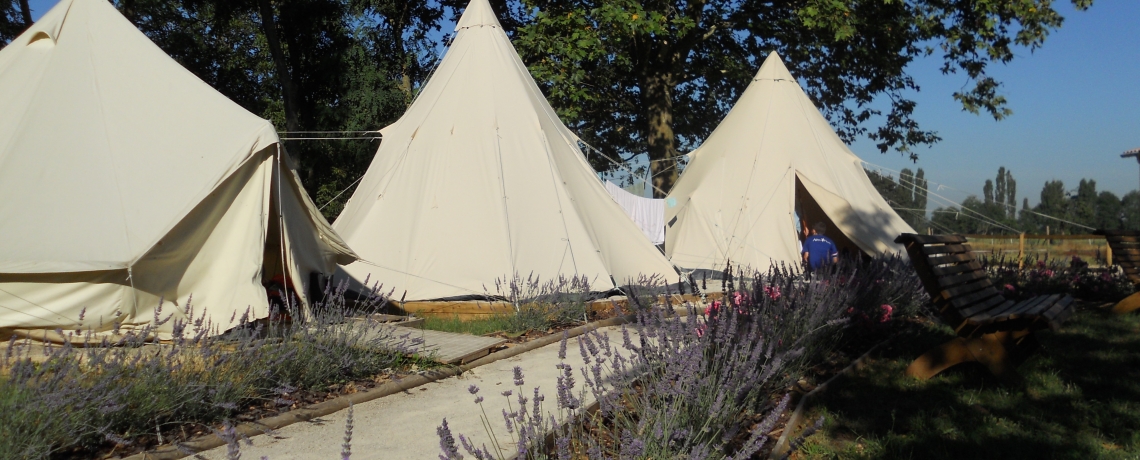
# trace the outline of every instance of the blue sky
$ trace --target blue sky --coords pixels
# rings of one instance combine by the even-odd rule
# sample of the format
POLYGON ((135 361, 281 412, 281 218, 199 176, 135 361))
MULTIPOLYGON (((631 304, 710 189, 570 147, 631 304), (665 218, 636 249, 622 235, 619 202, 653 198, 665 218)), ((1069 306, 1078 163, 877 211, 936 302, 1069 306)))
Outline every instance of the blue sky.
POLYGON ((1134 28, 1140 21, 1140 0, 1099 0, 1087 12, 1074 11, 1068 1, 1056 1, 1067 21, 1047 39, 1044 46, 1032 53, 1022 49, 1010 64, 991 67, 991 74, 1004 83, 1003 92, 1015 114, 999 123, 988 116, 965 113, 950 95, 967 85, 967 78, 957 75, 943 76, 938 69, 941 60, 935 58, 913 63, 911 72, 923 90, 914 96, 918 104, 915 117, 926 129, 936 129, 944 140, 928 149, 920 148, 917 166, 897 153, 880 154, 872 142, 864 140, 853 144, 852 149, 866 161, 896 170, 906 167, 923 167, 929 179, 965 192, 947 189, 937 192, 959 202, 969 193, 980 195, 985 179, 994 177, 999 166, 1010 168, 1018 184, 1018 201, 1027 196, 1035 204, 1045 180, 1062 179, 1068 189, 1075 189, 1081 177, 1096 179, 1099 190, 1109 190, 1119 195, 1137 188, 1140 178, 1140 164, 1118 157, 1124 151, 1140 146, 1140 42, 1134 28))
MULTIPOLYGON (((922 91, 912 96, 919 103, 914 117, 927 129, 937 130, 944 140, 930 148, 920 148, 917 165, 898 153, 880 154, 872 141, 860 140, 851 147, 864 160, 890 170, 923 167, 931 184, 943 184, 943 188, 931 190, 957 202, 971 194, 980 194, 985 179, 994 177, 999 166, 1009 167, 1018 183, 1018 201, 1027 196, 1035 204, 1044 181, 1060 178, 1071 191, 1082 177, 1096 179, 1099 190, 1110 190, 1120 195, 1140 185, 1140 166, 1133 160, 1120 159, 1119 153, 1140 146, 1140 43, 1134 28, 1140 21, 1140 0, 1098 0, 1087 12, 1074 11, 1068 1, 1058 0, 1058 7, 1066 18, 1064 25, 1050 36, 1043 47, 1032 53, 1022 48, 1011 64, 991 66, 990 73, 1004 83, 1003 92, 1015 114, 1003 121, 964 112, 950 95, 968 85, 966 77, 958 75, 943 76, 939 71, 940 60, 936 57, 915 62, 910 69, 922 91)), ((36 19, 58 0, 30 0, 36 19)), ((931 196, 931 207, 940 204, 931 196)))

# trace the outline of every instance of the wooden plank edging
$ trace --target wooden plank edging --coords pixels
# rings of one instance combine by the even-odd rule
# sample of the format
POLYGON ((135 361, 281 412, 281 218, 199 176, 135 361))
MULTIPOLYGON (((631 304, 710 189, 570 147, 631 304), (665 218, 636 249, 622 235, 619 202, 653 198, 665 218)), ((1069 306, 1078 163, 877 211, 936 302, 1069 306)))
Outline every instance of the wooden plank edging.
MULTIPOLYGON (((300 422, 307 421, 347 409, 351 405, 359 404, 424 385, 432 382, 459 375, 474 368, 508 358, 561 341, 564 337, 573 338, 595 329, 628 323, 635 319, 633 314, 590 323, 566 331, 562 334, 553 334, 482 357, 467 364, 425 372, 356 393, 347 395, 252 422, 241 423, 235 427, 237 434, 248 438, 264 434, 300 422)), ((173 460, 188 457, 204 451, 226 445, 225 441, 215 434, 207 434, 182 443, 163 446, 128 457, 124 460, 173 460)))

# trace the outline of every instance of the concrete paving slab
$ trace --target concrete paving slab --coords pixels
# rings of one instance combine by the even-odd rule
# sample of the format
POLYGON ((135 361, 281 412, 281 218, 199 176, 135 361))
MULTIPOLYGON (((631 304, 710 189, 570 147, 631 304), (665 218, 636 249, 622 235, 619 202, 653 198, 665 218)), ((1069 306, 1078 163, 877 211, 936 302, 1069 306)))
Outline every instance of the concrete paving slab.
MULTIPOLYGON (((408 391, 380 398, 354 407, 354 430, 352 440, 352 458, 357 459, 436 459, 440 452, 436 429, 445 417, 454 435, 463 434, 479 445, 492 445, 480 418, 482 413, 467 390, 470 385, 477 385, 485 399, 483 406, 496 433, 504 433, 501 411, 508 408, 507 401, 500 393, 506 390, 520 391, 513 384, 513 368, 520 365, 526 378, 523 387, 530 398, 536 386, 546 397, 543 408, 547 414, 556 414, 556 389, 559 342, 476 368, 459 376, 427 384, 408 391)), ((242 445, 242 458, 281 460, 325 458, 338 458, 343 440, 347 411, 341 411, 311 422, 294 424, 279 430, 273 435, 252 437, 252 446, 242 445)), ((569 339, 565 362, 574 367, 575 381, 582 382, 579 369, 583 368, 583 361, 579 353, 578 338, 569 339)), ((609 327, 598 330, 608 336, 614 350, 626 355, 627 351, 619 347, 622 342, 620 327, 609 327)), ((226 458, 226 447, 221 447, 200 453, 200 458, 221 460, 226 458)), ((508 436, 499 436, 504 449, 515 449, 508 436)), ((587 396, 582 404, 591 404, 594 398, 587 396)))

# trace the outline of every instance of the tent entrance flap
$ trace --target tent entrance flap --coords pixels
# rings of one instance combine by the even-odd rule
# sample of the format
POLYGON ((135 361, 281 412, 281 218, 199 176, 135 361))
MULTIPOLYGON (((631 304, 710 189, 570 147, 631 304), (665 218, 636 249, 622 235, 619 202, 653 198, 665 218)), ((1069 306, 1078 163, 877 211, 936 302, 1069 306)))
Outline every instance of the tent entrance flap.
POLYGON ((865 255, 875 254, 873 246, 869 248, 859 242, 853 231, 863 225, 846 200, 805 179, 797 171, 795 183, 795 199, 801 213, 801 217, 806 223, 809 229, 816 222, 824 222, 828 229, 825 235, 832 239, 840 250, 840 254, 852 254, 859 253, 865 255))

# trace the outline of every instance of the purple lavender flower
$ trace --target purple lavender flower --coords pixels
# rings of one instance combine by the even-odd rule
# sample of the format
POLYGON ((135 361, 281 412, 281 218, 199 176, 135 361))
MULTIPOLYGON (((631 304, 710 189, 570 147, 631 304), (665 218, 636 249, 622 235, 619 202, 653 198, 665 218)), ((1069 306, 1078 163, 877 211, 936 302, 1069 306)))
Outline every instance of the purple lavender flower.
POLYGON ((447 423, 447 422, 445 417, 442 422, 441 426, 437 427, 437 435, 440 439, 440 447, 442 452, 439 456, 440 460, 461 460, 463 457, 458 450, 453 436, 447 423))
POLYGON ((567 347, 568 339, 569 339, 567 331, 563 331, 562 338, 559 349, 558 356, 559 360, 565 360, 566 356, 567 347))
POLYGON ((349 460, 351 456, 351 446, 353 427, 353 416, 354 408, 350 401, 350 403, 346 417, 346 423, 342 447, 341 456, 342 460, 349 460))

